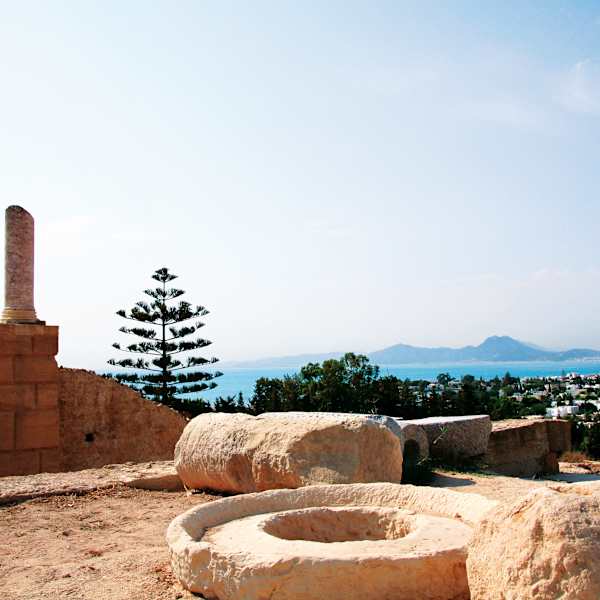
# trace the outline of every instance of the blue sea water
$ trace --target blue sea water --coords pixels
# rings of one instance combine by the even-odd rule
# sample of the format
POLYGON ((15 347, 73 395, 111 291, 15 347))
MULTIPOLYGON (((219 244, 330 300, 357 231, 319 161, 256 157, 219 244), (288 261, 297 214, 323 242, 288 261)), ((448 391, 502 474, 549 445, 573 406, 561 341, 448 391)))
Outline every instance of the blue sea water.
MULTIPOLYGON (((502 376, 507 372, 514 376, 522 377, 545 376, 556 376, 566 373, 592 374, 600 372, 600 360, 578 361, 494 362, 443 364, 380 365, 380 375, 393 375, 402 379, 421 379, 434 381, 439 373, 448 373, 457 379, 468 374, 478 378, 490 379, 496 376, 502 376)), ((212 400, 220 396, 231 396, 236 395, 241 391, 246 399, 251 397, 255 382, 260 377, 279 378, 287 374, 293 374, 298 370, 287 368, 262 368, 258 369, 242 368, 223 368, 223 375, 215 380, 218 384, 217 388, 208 392, 203 392, 202 397, 208 400, 212 400)))

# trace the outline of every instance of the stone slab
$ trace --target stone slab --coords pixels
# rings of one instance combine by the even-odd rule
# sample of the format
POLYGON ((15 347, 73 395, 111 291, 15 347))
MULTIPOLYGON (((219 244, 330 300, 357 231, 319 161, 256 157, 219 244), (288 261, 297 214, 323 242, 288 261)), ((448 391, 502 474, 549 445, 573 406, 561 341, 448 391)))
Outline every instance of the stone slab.
POLYGON ((494 422, 487 452, 483 458, 483 462, 493 471, 501 474, 522 477, 530 477, 549 472, 557 472, 558 466, 555 454, 552 458, 549 443, 547 426, 545 420, 513 419, 494 422))
MULTIPOLYGON (((407 442, 415 445, 415 449, 417 453, 415 462, 425 460, 429 457, 429 441, 425 429, 416 423, 397 419, 394 419, 400 430, 404 463, 408 460, 406 446, 407 442)), ((412 452, 408 452, 408 454, 412 456, 412 452)))
POLYGON ((489 437, 492 427, 490 417, 486 415, 469 415, 467 416, 435 417, 405 421, 422 427, 426 434, 429 442, 429 452, 431 457, 452 463, 466 459, 471 459, 482 456, 487 450, 489 437))
POLYGON ((564 452, 568 452, 572 450, 572 425, 570 421, 557 419, 546 419, 545 421, 547 429, 549 448, 549 450, 559 456, 564 452))
POLYGON ((278 488, 295 488, 313 484, 383 481, 400 482, 402 477, 402 454, 397 426, 393 420, 386 417, 372 418, 361 414, 303 413, 269 413, 255 417, 243 414, 212 413, 200 415, 187 424, 175 449, 175 465, 182 480, 188 488, 203 488, 229 492, 250 492, 278 488))
MULTIPOLYGON (((96 490, 122 485, 144 489, 178 491, 183 490, 183 485, 176 472, 172 461, 154 461, 143 463, 130 463, 110 465, 100 468, 61 473, 39 473, 39 464, 35 464, 37 474, 22 476, 14 476, 0 477, 0 505, 17 502, 33 498, 59 495, 80 494, 96 490)), ((35 460, 39 460, 38 452, 34 452, 35 460)), ((45 460, 51 460, 51 456, 47 455, 45 460)))

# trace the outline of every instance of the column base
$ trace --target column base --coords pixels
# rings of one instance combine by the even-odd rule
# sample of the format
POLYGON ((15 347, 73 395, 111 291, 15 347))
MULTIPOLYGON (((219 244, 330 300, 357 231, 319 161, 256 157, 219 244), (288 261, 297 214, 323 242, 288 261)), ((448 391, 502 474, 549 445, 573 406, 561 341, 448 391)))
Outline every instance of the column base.
POLYGON ((0 323, 9 324, 45 324, 45 322, 37 319, 36 313, 34 309, 20 309, 5 307, 0 316, 0 323))

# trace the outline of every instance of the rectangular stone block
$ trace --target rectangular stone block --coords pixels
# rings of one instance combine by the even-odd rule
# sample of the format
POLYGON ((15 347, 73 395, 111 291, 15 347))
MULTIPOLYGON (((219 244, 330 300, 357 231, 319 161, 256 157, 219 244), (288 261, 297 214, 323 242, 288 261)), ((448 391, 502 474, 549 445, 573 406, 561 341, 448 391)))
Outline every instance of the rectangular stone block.
POLYGON ((7 355, 11 356, 18 355, 27 355, 32 353, 33 344, 32 343, 32 336, 8 336, 0 336, 0 355, 7 355))
POLYGON ((30 451, 0 452, 0 477, 12 475, 25 475, 39 473, 40 467, 40 454, 38 450, 32 450, 30 451))
POLYGON ((549 447, 546 423, 541 420, 515 419, 494 422, 489 442, 488 451, 484 457, 484 463, 493 471, 501 474, 519 477, 532 477, 545 472, 552 460, 547 458, 549 447))
POLYGON ((460 416, 433 417, 404 421, 400 423, 410 423, 422 427, 426 434, 429 442, 429 452, 432 457, 451 463, 483 455, 487 450, 490 433, 492 429, 491 421, 489 415, 468 415, 460 416))
POLYGON ((58 353, 58 335, 49 332, 46 334, 33 336, 33 352, 35 355, 54 356, 58 353))
POLYGON ((8 409, 19 412, 25 410, 36 408, 36 392, 34 384, 12 384, 10 385, 0 385, 0 410, 8 409))
POLYGON ((547 431, 550 451, 559 455, 565 452, 571 451, 572 447, 572 426, 571 422, 564 420, 556 420, 546 420, 547 431))
POLYGON ((10 327, 10 330, 13 335, 20 335, 32 337, 38 335, 45 335, 49 334, 54 335, 58 335, 58 326, 50 326, 38 324, 11 324, 4 327, 10 327))
POLYGON ((40 473, 55 473, 61 471, 61 450, 57 448, 55 449, 45 449, 40 451, 40 473))
POLYGON ((55 383, 58 379, 58 368, 54 357, 36 356, 17 356, 14 360, 14 381, 17 383, 55 383))
POLYGON ((12 356, 0 356, 0 384, 10 384, 14 382, 14 360, 12 356))
POLYGON ((15 445, 15 413, 12 411, 4 411, 0 413, 0 451, 14 450, 15 445))
POLYGON ((30 449, 55 448, 60 445, 59 432, 59 412, 57 408, 55 409, 35 410, 16 415, 16 449, 30 449))
POLYGON ((58 406, 58 384, 53 383, 49 384, 36 384, 37 392, 37 399, 36 406, 40 409, 53 408, 58 406))

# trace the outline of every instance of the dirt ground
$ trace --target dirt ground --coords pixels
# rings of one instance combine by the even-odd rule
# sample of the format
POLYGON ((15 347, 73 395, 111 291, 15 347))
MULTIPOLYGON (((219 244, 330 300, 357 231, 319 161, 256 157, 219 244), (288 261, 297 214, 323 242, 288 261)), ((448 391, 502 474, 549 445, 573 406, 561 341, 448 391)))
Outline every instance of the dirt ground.
MULTIPOLYGON (((197 504, 214 500, 216 496, 201 494, 188 495, 184 492, 166 492, 135 489, 117 483, 111 487, 78 495, 61 495, 32 499, 0 507, 0 600, 68 599, 73 600, 154 600, 191 599, 196 597, 181 589, 175 582, 171 573, 164 535, 167 525, 175 516, 197 504)), ((550 484, 544 481, 449 472, 437 473, 433 485, 463 492, 477 493, 502 501, 510 501, 538 486, 550 484)))
POLYGON ((9 506, 0 507, 0 596, 3 600, 51 600, 58 599, 81 600, 166 600, 195 597, 176 586, 170 570, 164 535, 166 527, 172 518, 196 504, 211 500, 215 497, 201 494, 189 496, 182 492, 161 492, 132 489, 122 486, 77 496, 70 495, 36 499, 9 506))

